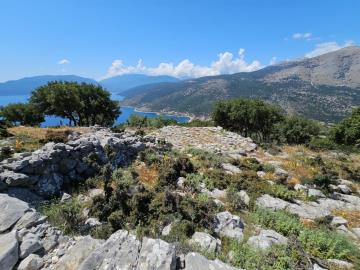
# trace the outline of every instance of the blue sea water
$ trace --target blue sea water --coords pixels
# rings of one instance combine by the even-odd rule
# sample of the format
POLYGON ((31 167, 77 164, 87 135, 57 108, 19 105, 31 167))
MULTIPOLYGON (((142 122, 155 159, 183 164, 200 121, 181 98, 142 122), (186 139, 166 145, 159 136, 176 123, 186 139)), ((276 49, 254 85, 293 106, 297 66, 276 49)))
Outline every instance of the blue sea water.
MULTIPOLYGON (((135 108, 131 107, 121 107, 121 115, 116 119, 115 124, 120 124, 126 122, 130 115, 134 114, 148 117, 149 118, 153 118, 159 116, 155 113, 151 112, 139 112, 135 111, 135 108)), ((23 102, 27 102, 29 97, 28 95, 19 95, 17 96, 0 96, 0 106, 6 105, 10 103, 23 102)), ((67 125, 69 121, 60 117, 47 116, 41 126, 44 127, 63 125, 67 125)), ((189 118, 185 116, 163 115, 161 115, 165 118, 170 119, 174 119, 180 123, 184 123, 189 121, 189 118)), ((121 95, 113 94, 111 98, 114 100, 119 100, 120 102, 123 98, 121 95)))

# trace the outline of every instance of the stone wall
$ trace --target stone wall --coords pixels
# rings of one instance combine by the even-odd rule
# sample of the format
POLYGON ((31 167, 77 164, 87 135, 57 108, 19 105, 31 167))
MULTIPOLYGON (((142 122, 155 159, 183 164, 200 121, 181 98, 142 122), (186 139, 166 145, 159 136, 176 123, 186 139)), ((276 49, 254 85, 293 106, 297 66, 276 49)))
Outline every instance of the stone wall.
POLYGON ((24 187, 34 191, 39 195, 46 198, 53 196, 59 195, 64 185, 83 180, 94 175, 99 167, 109 162, 115 167, 117 167, 127 162, 139 152, 147 147, 155 146, 156 141, 155 137, 149 136, 141 137, 128 132, 120 133, 113 133, 107 129, 99 129, 92 132, 81 135, 76 134, 70 135, 70 139, 66 144, 62 143, 48 143, 38 150, 31 153, 21 153, 0 163, 0 192, 12 187, 24 187))

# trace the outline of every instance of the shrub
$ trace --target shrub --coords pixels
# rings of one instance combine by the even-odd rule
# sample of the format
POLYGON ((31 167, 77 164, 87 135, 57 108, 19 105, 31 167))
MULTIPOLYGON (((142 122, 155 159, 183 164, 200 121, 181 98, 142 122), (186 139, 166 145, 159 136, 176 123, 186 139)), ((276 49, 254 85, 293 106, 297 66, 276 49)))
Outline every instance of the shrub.
POLYGON ((255 223, 274 230, 286 236, 293 235, 298 235, 304 226, 300 223, 298 218, 287 213, 282 211, 273 212, 269 210, 258 208, 255 212, 251 214, 251 217, 254 222, 255 223))
POLYGON ((334 232, 330 231, 315 229, 305 229, 299 234, 299 239, 303 245, 305 250, 314 256, 324 259, 332 259, 349 260, 354 262, 360 260, 360 250, 344 236, 334 232))
POLYGON ((194 192, 199 191, 200 184, 203 182, 203 178, 201 175, 192 173, 186 176, 184 183, 185 188, 189 190, 190 192, 194 192))
POLYGON ((6 121, 15 125, 19 124, 22 125, 34 126, 38 125, 44 121, 44 114, 38 111, 36 107, 31 104, 23 103, 12 103, 0 108, 0 116, 6 120, 6 121))
POLYGON ((82 215, 82 207, 79 202, 75 199, 71 199, 70 201, 63 203, 56 201, 42 207, 41 211, 44 215, 48 217, 48 221, 52 224, 59 227, 65 234, 77 234, 81 233, 82 229, 82 223, 85 221, 82 215))
POLYGON ((276 127, 279 133, 280 139, 285 142, 291 144, 302 144, 306 143, 310 141, 312 137, 318 136, 320 132, 320 127, 319 123, 313 120, 307 119, 302 117, 294 116, 286 117, 284 121, 280 122, 276 127))
POLYGON ((48 129, 46 132, 45 137, 45 138, 41 140, 41 143, 53 142, 58 143, 65 143, 68 141, 68 137, 71 133, 71 131, 67 129, 65 130, 48 129))
POLYGON ((276 107, 258 99, 250 99, 240 98, 231 100, 221 101, 216 104, 212 116, 214 123, 227 129, 238 132, 245 136, 250 136, 260 141, 266 141, 270 139, 270 136, 275 124, 283 120, 283 115, 278 107, 276 107))
POLYGON ((11 147, 7 146, 5 146, 0 149, 0 161, 1 161, 5 159, 10 158, 13 154, 14 152, 11 147))
POLYGON ((360 106, 352 111, 352 114, 337 125, 333 128, 332 133, 332 137, 335 142, 339 144, 352 145, 359 145, 360 141, 360 106))

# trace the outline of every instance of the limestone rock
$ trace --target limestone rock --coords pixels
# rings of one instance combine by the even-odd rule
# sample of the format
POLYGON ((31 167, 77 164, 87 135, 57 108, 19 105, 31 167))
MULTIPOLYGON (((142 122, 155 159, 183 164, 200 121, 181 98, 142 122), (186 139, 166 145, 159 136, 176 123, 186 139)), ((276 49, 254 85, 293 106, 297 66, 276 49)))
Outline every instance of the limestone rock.
POLYGON ((229 163, 222 163, 221 165, 223 169, 227 172, 231 174, 237 174, 242 172, 241 169, 240 169, 237 167, 229 163))
POLYGON ((277 244, 287 244, 288 239, 282 235, 272 230, 261 230, 259 234, 255 236, 250 237, 247 243, 251 246, 255 248, 264 250, 270 248, 272 245, 277 244))
MULTIPOLYGON (((90 237, 91 236, 87 236, 82 239, 78 241, 75 245, 66 252, 65 255, 60 258, 54 266, 54 270, 75 270, 79 269, 80 264, 87 258, 92 251, 98 247, 99 247, 102 242, 101 240, 97 240, 90 237)), ((92 269, 92 268, 83 268, 86 269, 92 269)), ((98 268, 94 268, 93 269, 97 269, 98 268)))
POLYGON ((142 244, 138 259, 137 267, 136 270, 150 270, 154 269, 161 270, 176 270, 176 259, 175 248, 174 246, 159 239, 143 238, 142 244))
POLYGON ((353 269, 354 265, 353 264, 346 261, 344 261, 336 259, 328 259, 327 261, 331 264, 342 269, 353 269))
POLYGON ((308 191, 308 195, 309 197, 322 198, 326 198, 326 197, 320 190, 314 189, 309 189, 308 191))
POLYGON ((243 237, 243 231, 244 225, 241 220, 239 216, 233 215, 227 211, 225 211, 217 214, 215 220, 215 232, 219 234, 220 236, 224 236, 237 239, 238 241, 242 241, 243 237))
POLYGON ((337 226, 335 227, 343 225, 347 226, 348 222, 347 220, 342 217, 338 216, 335 216, 331 221, 331 225, 333 226, 337 226))
POLYGON ((37 235, 30 233, 25 235, 20 246, 20 258, 25 258, 32 253, 36 252, 37 251, 43 247, 41 241, 37 235))
POLYGON ((170 234, 172 227, 172 223, 169 224, 163 228, 162 232, 162 236, 168 236, 170 234))
POLYGON ((39 212, 33 211, 29 211, 25 213, 16 224, 15 226, 17 229, 28 228, 29 228, 35 225, 42 223, 46 221, 46 217, 41 215, 39 212))
POLYGON ((0 235, 0 263, 1 269, 8 270, 14 269, 13 268, 17 262, 19 257, 18 250, 18 244, 17 235, 16 231, 13 231, 6 234, 0 235))
POLYGON ((192 236, 190 243, 198 246, 202 249, 212 253, 220 251, 221 247, 221 243, 220 239, 218 239, 206 233, 202 232, 195 232, 192 236))
POLYGON ((0 233, 5 231, 12 227, 24 214, 29 208, 28 204, 18 199, 11 197, 6 194, 0 194, 0 233))
POLYGON ((44 264, 44 263, 43 259, 39 256, 35 254, 31 254, 23 260, 18 267, 18 270, 37 270, 41 268, 44 264))
POLYGON ((214 260, 214 261, 206 259, 205 257, 197 253, 188 253, 185 257, 185 270, 240 270, 237 268, 235 268, 222 262, 218 260, 214 260))

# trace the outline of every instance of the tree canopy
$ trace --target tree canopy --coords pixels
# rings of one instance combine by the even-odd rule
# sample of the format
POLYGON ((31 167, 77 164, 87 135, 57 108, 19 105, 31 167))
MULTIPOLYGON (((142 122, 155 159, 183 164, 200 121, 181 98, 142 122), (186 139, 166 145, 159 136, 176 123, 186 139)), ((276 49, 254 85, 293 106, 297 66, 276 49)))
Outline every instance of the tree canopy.
POLYGON ((275 124, 283 120, 284 116, 279 108, 258 99, 251 99, 242 98, 230 100, 221 101, 216 104, 212 116, 214 123, 227 129, 238 132, 244 136, 255 136, 261 141, 268 140, 273 128, 275 124))
POLYGON ((359 145, 360 143, 360 107, 358 107, 353 110, 351 115, 343 120, 339 124, 334 127, 333 132, 333 138, 335 142, 339 144, 350 145, 359 145))
POLYGON ((0 108, 0 116, 6 121, 14 125, 20 124, 21 125, 26 125, 33 126, 38 125, 44 121, 44 114, 36 109, 34 105, 25 103, 12 103, 0 108))
POLYGON ((66 118, 70 121, 70 125, 81 126, 88 126, 97 124, 104 126, 111 126, 120 114, 120 107, 117 101, 110 100, 110 93, 105 90, 99 85, 73 82, 60 82, 54 81, 40 87, 33 91, 29 102, 40 112, 46 115, 51 115, 66 118))

